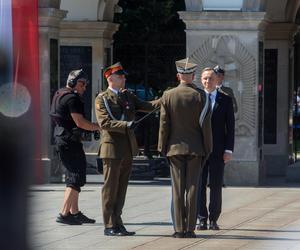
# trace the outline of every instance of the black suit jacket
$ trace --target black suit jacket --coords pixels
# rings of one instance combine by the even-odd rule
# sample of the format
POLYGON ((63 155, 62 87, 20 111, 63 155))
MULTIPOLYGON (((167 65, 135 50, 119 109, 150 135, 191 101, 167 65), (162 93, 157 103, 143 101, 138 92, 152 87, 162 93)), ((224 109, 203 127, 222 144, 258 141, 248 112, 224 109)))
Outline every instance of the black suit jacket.
POLYGON ((215 102, 213 109, 211 124, 212 128, 213 144, 213 148, 212 155, 216 157, 223 157, 224 151, 227 150, 234 150, 234 138, 235 122, 233 106, 231 97, 222 93, 217 91, 215 102))

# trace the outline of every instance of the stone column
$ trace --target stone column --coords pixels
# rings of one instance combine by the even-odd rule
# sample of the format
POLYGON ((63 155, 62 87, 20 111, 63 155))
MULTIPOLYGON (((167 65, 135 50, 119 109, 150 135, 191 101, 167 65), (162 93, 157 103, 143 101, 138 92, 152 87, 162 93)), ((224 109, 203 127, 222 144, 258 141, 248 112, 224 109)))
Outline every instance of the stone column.
POLYGON ((41 122, 42 140, 41 145, 42 157, 43 179, 44 182, 50 182, 51 168, 52 148, 50 144, 51 133, 50 128, 50 117, 49 119, 50 104, 50 39, 59 39, 59 30, 60 22, 65 16, 67 12, 65 11, 59 10, 59 1, 46 1, 44 0, 39 2, 39 32, 40 66, 40 85, 41 107, 41 122))
MULTIPOLYGON (((113 35, 118 29, 119 25, 111 22, 101 21, 64 21, 61 23, 60 40, 60 45, 67 46, 88 46, 92 47, 92 87, 92 120, 96 121, 95 115, 94 104, 94 99, 98 91, 102 89, 101 74, 101 68, 106 66, 111 63, 107 57, 107 51, 111 51, 112 47, 112 39, 113 35)), ((99 146, 99 141, 92 141, 90 142, 84 142, 84 147, 86 154, 88 163, 95 165, 99 146)), ((112 52, 111 55, 112 58, 112 52)))
POLYGON ((290 148, 293 142, 288 140, 292 137, 292 124, 289 125, 289 119, 292 119, 293 86, 294 82, 293 69, 294 60, 293 56, 294 54, 293 50, 294 36, 297 31, 297 25, 293 23, 272 23, 267 26, 265 37, 265 49, 273 49, 277 50, 277 72, 273 72, 277 75, 277 120, 276 143, 272 144, 263 144, 263 152, 265 172, 266 177, 269 176, 285 176, 289 160, 290 148))
MULTIPOLYGON (((212 66, 218 64, 225 68, 226 74, 225 84, 233 89, 238 103, 238 107, 239 111, 236 115, 236 128, 235 147, 233 157, 233 161, 226 165, 225 178, 225 183, 232 185, 257 185, 259 182, 259 166, 260 162, 259 158, 258 139, 258 94, 259 72, 259 42, 263 40, 265 25, 265 12, 218 12, 186 11, 184 12, 179 12, 180 17, 186 24, 186 54, 199 65, 199 71, 205 67, 212 66)), ((196 81, 200 84, 199 76, 200 72, 197 73, 196 81)))

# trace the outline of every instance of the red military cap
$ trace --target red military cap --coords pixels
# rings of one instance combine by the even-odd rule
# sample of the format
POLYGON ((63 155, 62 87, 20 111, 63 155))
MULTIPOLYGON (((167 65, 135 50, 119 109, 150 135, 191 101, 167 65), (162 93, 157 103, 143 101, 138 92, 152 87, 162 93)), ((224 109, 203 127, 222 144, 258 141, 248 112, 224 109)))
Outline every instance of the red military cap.
POLYGON ((111 75, 114 74, 123 75, 127 75, 127 73, 123 68, 120 62, 118 62, 108 67, 104 70, 104 74, 103 72, 105 78, 107 78, 111 75))

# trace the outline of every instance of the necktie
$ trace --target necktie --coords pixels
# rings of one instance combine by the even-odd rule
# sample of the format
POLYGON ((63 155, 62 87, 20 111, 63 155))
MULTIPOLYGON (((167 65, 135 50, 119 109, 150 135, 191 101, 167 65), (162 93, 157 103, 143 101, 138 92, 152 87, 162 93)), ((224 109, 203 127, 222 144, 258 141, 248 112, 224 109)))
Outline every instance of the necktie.
POLYGON ((212 95, 210 92, 208 96, 209 100, 209 106, 212 111, 213 106, 212 108, 212 95))

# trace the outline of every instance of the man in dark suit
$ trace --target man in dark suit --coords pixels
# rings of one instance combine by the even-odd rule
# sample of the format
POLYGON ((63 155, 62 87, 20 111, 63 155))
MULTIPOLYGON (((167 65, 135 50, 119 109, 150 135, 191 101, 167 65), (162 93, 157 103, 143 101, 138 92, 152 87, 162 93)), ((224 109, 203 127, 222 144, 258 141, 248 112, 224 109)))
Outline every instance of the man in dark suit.
POLYGON ((162 95, 161 102, 160 127, 159 132, 158 151, 167 156, 170 162, 170 168, 172 180, 172 199, 174 210, 174 227, 175 231, 173 238, 192 238, 196 237, 194 232, 196 224, 198 182, 202 169, 201 165, 202 161, 211 151, 211 136, 210 113, 206 116, 208 108, 208 101, 205 97, 205 93, 201 90, 197 90, 192 83, 197 64, 189 63, 187 58, 176 62, 177 70, 180 83, 177 87, 167 91, 162 95))
POLYGON ((136 233, 127 231, 123 224, 121 216, 125 200, 128 183, 132 167, 132 157, 138 154, 138 149, 135 135, 133 130, 135 126, 134 120, 136 111, 150 111, 160 106, 160 100, 150 102, 146 102, 139 99, 132 93, 128 91, 122 91, 125 86, 125 71, 119 62, 105 69, 104 74, 108 82, 108 88, 97 96, 95 101, 96 113, 96 117, 99 124, 102 129, 99 154, 103 162, 103 168, 104 184, 102 188, 102 197, 103 219, 105 228, 103 233, 107 236, 130 236, 136 233))
POLYGON ((233 106, 231 97, 222 93, 216 89, 217 80, 212 68, 207 68, 202 71, 201 80, 205 91, 209 97, 211 102, 212 114, 211 122, 213 142, 213 150, 205 164, 200 182, 198 194, 198 212, 197 216, 201 222, 197 228, 199 230, 207 230, 207 218, 210 222, 209 229, 216 230, 220 230, 217 221, 221 213, 222 199, 222 188, 225 163, 231 160, 232 154, 234 147, 234 130, 235 124, 233 106), (206 204, 206 191, 208 174, 209 176, 210 190, 209 213, 208 212, 206 204))
POLYGON ((217 83, 217 84, 216 88, 221 92, 226 95, 230 96, 232 99, 234 113, 237 113, 238 109, 238 107, 237 102, 232 89, 229 87, 224 86, 223 83, 225 75, 225 70, 223 69, 218 65, 214 67, 214 71, 216 72, 218 78, 217 83))

